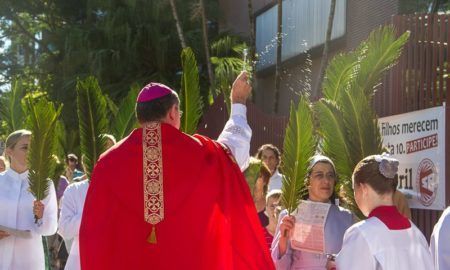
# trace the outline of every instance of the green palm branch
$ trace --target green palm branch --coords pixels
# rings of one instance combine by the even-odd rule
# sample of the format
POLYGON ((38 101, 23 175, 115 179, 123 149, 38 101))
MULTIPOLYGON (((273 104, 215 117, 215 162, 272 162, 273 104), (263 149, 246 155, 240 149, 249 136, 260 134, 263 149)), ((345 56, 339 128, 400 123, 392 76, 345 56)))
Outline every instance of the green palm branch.
POLYGON ((31 137, 31 141, 28 153, 29 179, 30 193, 38 200, 43 200, 48 194, 48 190, 50 186, 50 178, 55 166, 55 161, 53 157, 56 144, 56 123, 61 111, 62 105, 56 110, 53 103, 43 98, 36 101, 30 98, 28 98, 26 102, 27 106, 27 111, 29 119, 29 127, 32 133, 31 137))
POLYGON ((308 161, 315 153, 317 142, 314 133, 314 128, 312 111, 307 96, 301 95, 296 111, 291 103, 290 118, 289 123, 287 127, 284 142, 282 161, 282 168, 284 175, 282 182, 282 196, 281 200, 284 207, 291 213, 296 210, 302 198, 308 192, 304 182, 307 173, 308 161))
POLYGON ((188 134, 194 134, 197 130, 197 126, 201 116, 202 112, 203 105, 200 94, 199 77, 197 62, 194 54, 190 47, 183 49, 181 56, 183 71, 181 85, 180 104, 180 108, 184 113, 181 118, 181 127, 182 131, 188 134))
POLYGON ((64 173, 65 169, 65 163, 60 160, 57 156, 58 155, 52 155, 53 161, 54 159, 54 165, 55 163, 54 169, 50 176, 50 179, 53 181, 55 188, 58 187, 61 176, 64 173))
POLYGON ((106 149, 106 142, 102 134, 106 133, 107 129, 106 101, 102 93, 97 81, 94 77, 89 77, 84 80, 79 80, 77 84, 77 101, 80 137, 80 145, 84 166, 86 170, 85 172, 89 180, 93 169, 99 157, 106 149))
POLYGON ((248 168, 244 171, 244 175, 252 195, 253 196, 254 189, 261 170, 262 162, 261 160, 251 157, 250 156, 249 164, 248 168))
POLYGON ((371 105, 372 97, 386 70, 393 66, 400 56, 402 49, 408 38, 409 33, 405 33, 397 39, 393 28, 388 25, 372 32, 367 40, 360 45, 358 49, 353 52, 339 55, 331 62, 327 69, 327 78, 323 84, 325 99, 320 100, 315 106, 319 122, 319 133, 321 137, 321 151, 335 162, 337 173, 340 179, 339 187, 343 193, 344 204, 360 217, 364 217, 356 206, 353 195, 351 176, 354 168, 358 162, 366 156, 382 152, 381 136, 379 132, 376 115, 371 105))
POLYGON ((350 83, 354 79, 356 66, 357 66, 358 54, 355 52, 344 54, 339 54, 332 59, 326 71, 325 77, 322 85, 323 89, 323 94, 324 98, 331 101, 335 101, 339 98, 340 92, 345 90, 349 88, 350 83))
MULTIPOLYGON (((228 97, 230 96, 232 83, 239 73, 243 70, 244 62, 242 59, 244 49, 247 48, 246 44, 239 41, 238 37, 229 36, 225 36, 212 43, 211 48, 211 62, 214 66, 215 80, 215 85, 214 87, 218 93, 223 93, 227 108, 230 113, 231 103, 228 97)), ((252 65, 248 65, 249 68, 252 65)))
POLYGON ((395 29, 391 26, 383 26, 371 32, 368 39, 360 46, 359 50, 361 53, 360 57, 362 60, 360 61, 358 74, 355 80, 355 84, 354 90, 357 91, 363 90, 366 95, 370 96, 374 95, 374 91, 379 84, 385 71, 386 71, 395 65, 401 54, 403 47, 409 39, 410 34, 409 30, 401 35, 401 36, 397 38, 395 29))
POLYGON ((118 141, 128 135, 131 131, 133 129, 137 127, 137 120, 135 116, 135 112, 136 100, 140 89, 138 85, 133 85, 127 95, 118 108, 116 114, 114 114, 114 118, 112 121, 112 125, 111 129, 113 134, 118 141))
POLYGON ((3 122, 5 126, 4 134, 9 134, 14 131, 20 129, 24 127, 25 120, 25 116, 21 101, 24 97, 26 92, 22 84, 21 80, 16 80, 13 84, 11 91, 4 94, 0 100, 0 122, 3 122))
POLYGON ((344 124, 343 115, 341 111, 337 106, 335 102, 327 99, 322 99, 313 105, 319 123, 318 132, 321 138, 320 143, 320 150, 335 163, 336 170, 339 172, 339 176, 347 179, 351 177, 352 173, 352 169, 348 165, 349 160, 352 158, 352 153, 347 143, 345 143, 347 139, 347 131, 344 124))

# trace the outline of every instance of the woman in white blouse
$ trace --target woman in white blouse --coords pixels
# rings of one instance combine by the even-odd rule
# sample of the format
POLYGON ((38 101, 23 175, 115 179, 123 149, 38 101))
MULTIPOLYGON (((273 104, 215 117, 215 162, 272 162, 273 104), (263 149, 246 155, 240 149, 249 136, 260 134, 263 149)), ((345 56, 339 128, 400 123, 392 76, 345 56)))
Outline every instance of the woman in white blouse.
POLYGON ((29 192, 28 173, 27 154, 30 142, 31 132, 26 130, 18 130, 9 135, 6 141, 5 157, 9 160, 10 166, 6 171, 0 174, 0 225, 12 229, 23 231, 28 231, 23 235, 19 236, 12 232, 6 229, 0 230, 0 270, 27 270, 31 269, 36 270, 44 270, 45 266, 44 251, 42 241, 42 236, 53 235, 57 229, 57 207, 55 190, 52 181, 50 186, 48 195, 43 201, 36 201, 33 195, 29 192), (35 220, 35 215, 40 219, 36 224, 35 220))

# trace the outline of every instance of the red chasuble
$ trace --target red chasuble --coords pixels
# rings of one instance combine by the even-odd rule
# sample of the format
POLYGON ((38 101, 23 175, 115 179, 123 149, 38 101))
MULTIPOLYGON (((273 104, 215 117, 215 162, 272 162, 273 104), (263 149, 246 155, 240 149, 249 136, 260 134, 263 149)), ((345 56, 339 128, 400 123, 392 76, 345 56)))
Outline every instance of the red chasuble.
POLYGON ((166 124, 161 124, 162 143, 163 219, 155 225, 156 231, 156 244, 151 244, 148 240, 152 230, 152 225, 145 221, 143 169, 142 129, 137 129, 102 156, 97 163, 92 175, 91 182, 85 203, 80 233, 80 248, 82 270, 121 269, 152 269, 161 270, 184 269, 209 270, 214 269, 257 270, 274 269, 248 186, 239 168, 220 144, 202 136, 189 136, 166 124))

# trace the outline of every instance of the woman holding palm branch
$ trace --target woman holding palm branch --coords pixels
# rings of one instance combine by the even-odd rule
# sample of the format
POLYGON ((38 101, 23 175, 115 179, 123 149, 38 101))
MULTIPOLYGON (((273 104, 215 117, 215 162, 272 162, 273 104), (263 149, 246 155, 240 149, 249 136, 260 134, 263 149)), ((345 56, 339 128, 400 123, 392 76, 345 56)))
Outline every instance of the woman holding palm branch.
MULTIPOLYGON (((324 229, 325 245, 326 253, 335 254, 341 249, 344 232, 353 224, 353 216, 349 211, 334 204, 334 190, 337 179, 334 164, 329 158, 321 155, 316 155, 310 159, 305 184, 308 190, 308 196, 304 198, 314 202, 329 203, 331 204, 326 220, 324 229)), ((326 254, 320 254, 292 249, 290 243, 289 238, 294 228, 295 222, 295 218, 287 214, 287 210, 284 210, 280 215, 274 239, 272 243, 272 257, 277 269, 326 269, 327 259, 326 254)))
POLYGON ((6 148, 5 153, 10 163, 9 169, 0 175, 0 224, 0 259, 0 269, 10 269, 19 270, 32 269, 41 270, 45 269, 44 249, 42 242, 42 236, 52 235, 56 232, 57 226, 57 207, 55 190, 52 181, 49 181, 48 195, 41 201, 36 201, 34 196, 29 191, 28 166, 27 155, 30 143, 31 136, 31 132, 27 130, 19 130, 10 134, 6 141, 6 148))

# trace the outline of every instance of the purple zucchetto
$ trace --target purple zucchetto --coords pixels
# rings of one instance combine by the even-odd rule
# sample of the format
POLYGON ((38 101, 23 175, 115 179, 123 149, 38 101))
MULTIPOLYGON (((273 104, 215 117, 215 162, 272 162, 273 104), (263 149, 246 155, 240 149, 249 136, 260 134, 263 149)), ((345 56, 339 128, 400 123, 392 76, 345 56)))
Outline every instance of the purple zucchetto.
POLYGON ((163 97, 171 93, 176 93, 172 89, 165 85, 164 84, 156 83, 150 82, 152 83, 147 84, 140 92, 137 98, 137 103, 147 102, 156 99, 163 97))

